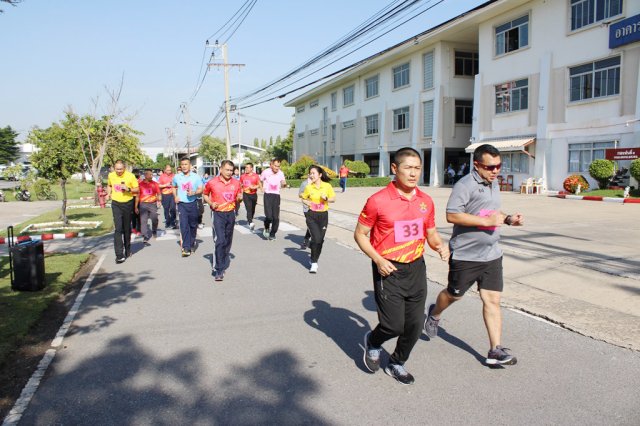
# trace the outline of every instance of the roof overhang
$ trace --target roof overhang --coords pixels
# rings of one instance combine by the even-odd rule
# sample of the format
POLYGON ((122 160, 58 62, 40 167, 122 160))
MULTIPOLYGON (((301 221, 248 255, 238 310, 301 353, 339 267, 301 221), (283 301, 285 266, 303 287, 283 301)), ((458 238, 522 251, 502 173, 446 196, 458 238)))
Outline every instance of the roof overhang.
POLYGON ((488 144, 493 146, 501 152, 506 152, 521 151, 530 154, 524 149, 528 146, 532 144, 536 141, 536 138, 524 138, 520 139, 497 140, 491 141, 483 141, 471 144, 464 149, 468 153, 473 153, 476 148, 484 144, 488 144))

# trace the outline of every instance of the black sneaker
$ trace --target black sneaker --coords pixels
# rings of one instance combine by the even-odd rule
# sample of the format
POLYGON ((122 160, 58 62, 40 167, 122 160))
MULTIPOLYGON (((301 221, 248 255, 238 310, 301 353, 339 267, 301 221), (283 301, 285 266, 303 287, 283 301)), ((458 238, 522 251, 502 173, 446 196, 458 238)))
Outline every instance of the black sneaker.
POLYGON ((124 257, 118 257, 120 258, 116 258, 115 262, 117 263, 115 264, 120 264, 125 262, 126 258, 124 257))
POLYGON ((223 281, 224 277, 224 273, 214 273, 214 280, 220 282, 218 281, 223 281))
POLYGON ((300 248, 302 250, 306 250, 308 246, 308 242, 309 241, 305 240, 301 243, 300 248))
POLYGON ((412 385, 415 381, 414 377, 409 373, 405 369, 403 365, 394 363, 390 363, 384 369, 385 373, 392 377, 402 384, 407 385, 412 385))
POLYGON ((490 350, 486 359, 486 365, 515 365, 517 362, 517 358, 509 353, 510 349, 497 346, 496 349, 490 350))
POLYGON ((182 257, 187 257, 191 255, 191 252, 183 249, 182 252, 182 257))
POLYGON ((437 335, 439 320, 432 317, 431 314, 434 308, 435 308, 435 304, 431 304, 429 307, 427 317, 424 324, 424 330, 427 336, 431 339, 437 337, 437 335))
POLYGON ((368 370, 374 373, 380 368, 380 357, 382 352, 382 348, 374 348, 370 345, 369 340, 370 335, 372 331, 368 331, 364 337, 364 351, 363 360, 365 365, 368 370))

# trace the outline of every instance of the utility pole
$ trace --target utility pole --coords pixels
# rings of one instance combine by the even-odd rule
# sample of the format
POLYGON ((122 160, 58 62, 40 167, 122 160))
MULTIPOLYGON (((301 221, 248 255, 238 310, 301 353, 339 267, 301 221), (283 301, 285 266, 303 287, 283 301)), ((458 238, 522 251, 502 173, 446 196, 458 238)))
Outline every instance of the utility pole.
POLYGON ((190 119, 188 107, 187 103, 182 103, 181 108, 183 116, 187 131, 186 139, 187 155, 190 163, 191 161, 191 134, 190 119))
POLYGON ((165 130, 167 134, 168 143, 167 154, 171 157, 174 167, 177 168, 177 162, 176 153, 174 145, 174 133, 172 129, 170 128, 166 128, 165 130))
MULTIPOLYGON (((231 160, 230 133, 230 119, 229 115, 230 111, 229 98, 228 69, 228 68, 232 67, 236 67, 239 69, 245 66, 245 64, 229 64, 227 56, 227 47, 226 43, 221 45, 223 63, 212 63, 208 64, 209 67, 214 66, 223 68, 224 81, 225 89, 225 110, 226 132, 226 141, 227 159, 231 160)), ((216 41, 214 48, 218 48, 218 42, 216 41)))

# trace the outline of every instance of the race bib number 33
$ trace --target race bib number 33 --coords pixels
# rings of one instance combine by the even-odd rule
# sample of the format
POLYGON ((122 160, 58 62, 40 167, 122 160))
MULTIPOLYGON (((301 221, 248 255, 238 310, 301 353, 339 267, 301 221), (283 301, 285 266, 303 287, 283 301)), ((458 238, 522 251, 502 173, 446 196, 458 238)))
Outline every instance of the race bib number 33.
POLYGON ((394 235, 396 243, 400 243, 424 238, 424 223, 422 218, 418 218, 413 220, 399 221, 394 222, 394 235))

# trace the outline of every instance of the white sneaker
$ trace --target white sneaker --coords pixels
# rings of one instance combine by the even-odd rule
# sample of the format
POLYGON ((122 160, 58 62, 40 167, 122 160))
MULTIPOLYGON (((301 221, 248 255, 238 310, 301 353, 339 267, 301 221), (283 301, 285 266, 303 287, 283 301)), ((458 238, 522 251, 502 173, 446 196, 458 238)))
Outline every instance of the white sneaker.
POLYGON ((254 226, 255 226, 253 222, 252 221, 249 225, 249 229, 252 231, 254 230, 254 226))
POLYGON ((311 265, 309 271, 311 273, 317 273, 318 269, 318 263, 311 263, 311 265))
POLYGON ((198 228, 200 229, 204 229, 204 225, 205 224, 201 223, 199 225, 198 223, 198 228))

